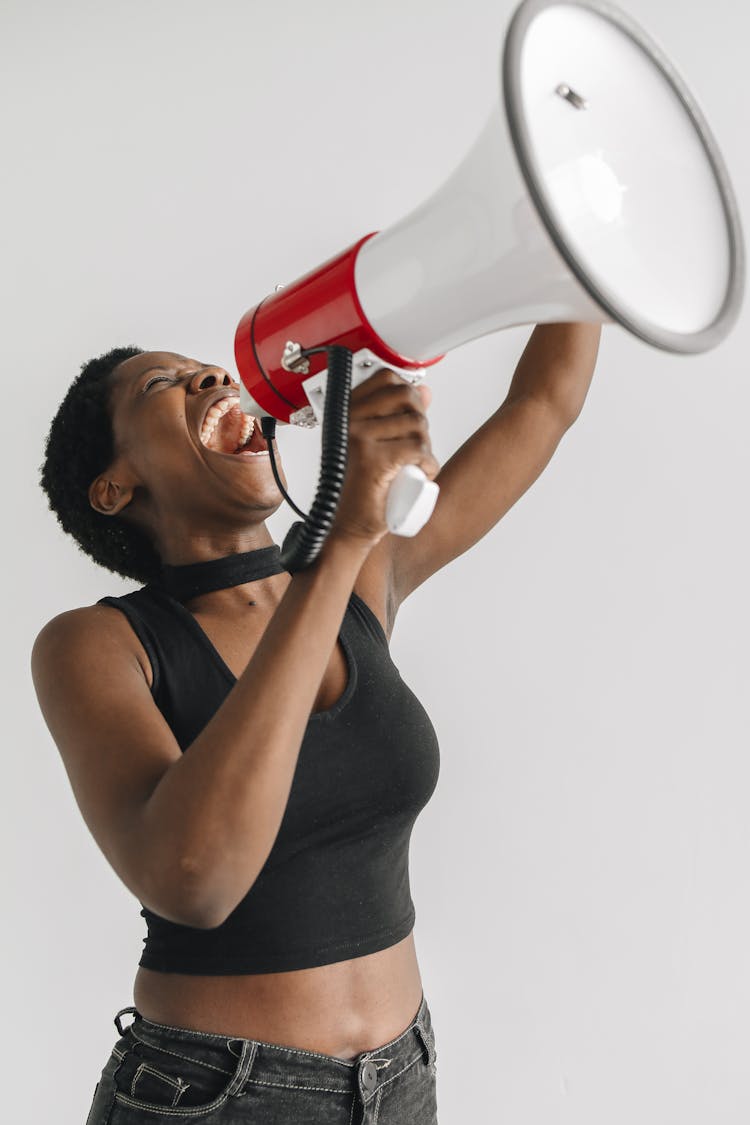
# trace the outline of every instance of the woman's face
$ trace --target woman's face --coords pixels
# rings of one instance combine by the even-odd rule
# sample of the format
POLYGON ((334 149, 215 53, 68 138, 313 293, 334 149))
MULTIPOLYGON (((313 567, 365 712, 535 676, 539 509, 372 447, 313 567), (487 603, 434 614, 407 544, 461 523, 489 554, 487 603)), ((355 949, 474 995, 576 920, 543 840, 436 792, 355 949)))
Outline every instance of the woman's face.
MULTIPOLYGON (((279 507, 283 499, 273 476, 267 446, 257 421, 239 409, 239 386, 224 369, 168 352, 147 352, 123 361, 112 373, 111 415, 115 442, 114 464, 91 485, 90 496, 93 507, 135 519, 163 541, 165 532, 179 530, 179 524, 209 530, 245 523, 260 523, 279 507)), ((286 488, 286 481, 279 464, 279 473, 286 488)))

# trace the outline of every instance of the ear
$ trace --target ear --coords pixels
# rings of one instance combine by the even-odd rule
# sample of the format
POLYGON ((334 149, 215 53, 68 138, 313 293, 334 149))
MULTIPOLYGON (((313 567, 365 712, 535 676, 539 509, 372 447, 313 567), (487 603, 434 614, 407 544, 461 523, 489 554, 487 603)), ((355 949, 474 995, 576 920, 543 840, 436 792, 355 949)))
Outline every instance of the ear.
POLYGON ((132 501, 134 489, 133 483, 129 481, 128 477, 113 464, 95 479, 89 487, 88 496, 91 507, 98 512, 106 516, 118 515, 132 501))

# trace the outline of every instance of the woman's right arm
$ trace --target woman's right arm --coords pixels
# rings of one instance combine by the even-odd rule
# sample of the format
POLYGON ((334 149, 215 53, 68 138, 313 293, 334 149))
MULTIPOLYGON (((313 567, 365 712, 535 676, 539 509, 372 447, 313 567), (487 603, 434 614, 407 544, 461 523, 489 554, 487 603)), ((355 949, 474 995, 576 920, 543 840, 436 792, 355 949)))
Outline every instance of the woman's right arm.
POLYGON ((91 607, 60 615, 41 631, 31 656, 34 682, 47 725, 61 753, 79 807, 95 839, 122 880, 146 907, 173 921, 206 929, 219 925, 250 889, 272 849, 285 811, 305 730, 360 568, 375 543, 386 533, 384 514, 388 485, 403 464, 418 464, 433 478, 439 466, 431 454, 422 397, 395 376, 381 371, 352 393, 348 468, 334 526, 313 566, 294 575, 246 668, 210 721, 183 754, 155 704, 144 673, 143 653, 121 614, 110 607, 91 607))
POLYGON ((34 679, 45 719, 62 755, 81 812, 110 863, 144 905, 170 920, 205 927, 218 925, 252 885, 274 843, 286 805, 305 728, 337 636, 354 582, 369 549, 365 541, 335 538, 326 542, 315 564, 293 577, 244 672, 207 725, 183 754, 154 702, 126 619, 113 607, 90 607, 56 617, 39 635, 32 658, 34 679))

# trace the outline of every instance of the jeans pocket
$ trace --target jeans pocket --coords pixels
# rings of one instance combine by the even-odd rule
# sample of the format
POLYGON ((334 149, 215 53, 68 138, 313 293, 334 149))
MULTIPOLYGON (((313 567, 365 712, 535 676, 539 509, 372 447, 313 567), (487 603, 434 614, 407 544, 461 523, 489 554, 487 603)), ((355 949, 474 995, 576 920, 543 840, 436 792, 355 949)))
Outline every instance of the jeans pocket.
POLYGON ((129 1092, 132 1097, 139 1099, 142 1103, 175 1106, 191 1084, 180 1074, 174 1077, 153 1065, 144 1061, 139 1063, 131 1079, 129 1092))
POLYGON ((238 1057, 228 1051, 225 1062, 218 1063, 215 1050, 202 1051, 201 1045, 180 1040, 163 1041, 159 1046, 134 1036, 114 1074, 115 1104, 150 1113, 149 1121, 155 1122, 154 1113, 163 1112, 169 1120, 206 1114, 220 1108, 231 1095, 238 1092, 248 1077, 255 1052, 253 1043, 242 1041, 243 1048, 238 1057))

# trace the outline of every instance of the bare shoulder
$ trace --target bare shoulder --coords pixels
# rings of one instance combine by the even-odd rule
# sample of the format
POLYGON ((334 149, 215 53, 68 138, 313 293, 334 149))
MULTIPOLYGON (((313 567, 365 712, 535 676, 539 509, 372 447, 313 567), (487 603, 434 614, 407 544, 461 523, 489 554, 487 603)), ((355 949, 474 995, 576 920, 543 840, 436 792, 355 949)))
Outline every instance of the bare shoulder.
POLYGON ((152 671, 146 653, 123 613, 111 606, 94 604, 65 611, 57 615, 44 625, 35 639, 31 656, 32 675, 38 693, 50 676, 53 684, 58 683, 63 662, 74 662, 80 670, 93 662, 101 662, 105 656, 116 661, 135 661, 150 687, 152 680, 152 671))

